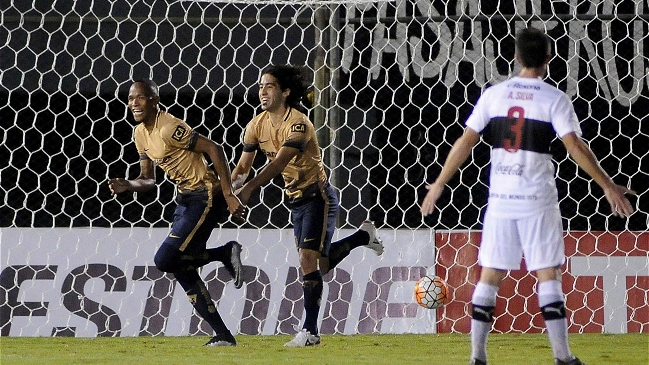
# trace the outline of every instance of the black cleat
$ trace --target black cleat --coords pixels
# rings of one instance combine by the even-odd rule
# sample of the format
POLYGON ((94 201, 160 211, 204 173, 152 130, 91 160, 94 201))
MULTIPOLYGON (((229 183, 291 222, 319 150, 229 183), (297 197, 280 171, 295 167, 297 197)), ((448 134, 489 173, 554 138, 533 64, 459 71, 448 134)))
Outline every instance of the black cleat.
POLYGON ((236 346, 237 344, 235 339, 233 335, 229 332, 225 333, 220 333, 211 338, 204 346, 212 347, 231 346, 236 346))
POLYGON ((486 365, 488 364, 484 361, 477 359, 472 359, 469 363, 469 365, 486 365))
POLYGON ((242 247, 237 241, 231 241, 227 243, 231 245, 230 261, 223 261, 224 266, 230 274, 234 282, 235 288, 238 289, 242 287, 243 283, 243 278, 242 274, 243 266, 241 260, 241 255, 242 247))
POLYGON ((568 361, 568 362, 557 359, 555 359, 555 365, 586 365, 586 364, 582 362, 576 357, 570 361, 568 361))

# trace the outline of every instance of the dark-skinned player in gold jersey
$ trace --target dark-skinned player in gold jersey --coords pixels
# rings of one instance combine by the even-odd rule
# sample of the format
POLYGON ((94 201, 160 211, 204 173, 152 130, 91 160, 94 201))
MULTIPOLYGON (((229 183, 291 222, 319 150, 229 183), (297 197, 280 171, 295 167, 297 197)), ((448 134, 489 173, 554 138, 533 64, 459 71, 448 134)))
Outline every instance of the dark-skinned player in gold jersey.
POLYGON ((108 183, 112 194, 118 194, 126 191, 139 192, 151 190, 155 187, 155 166, 160 166, 177 185, 176 207, 170 232, 156 253, 154 260, 156 267, 163 272, 172 273, 187 295, 196 312, 213 328, 215 334, 205 346, 236 346, 236 340, 223 321, 197 269, 214 261, 220 261, 231 275, 236 288, 242 287, 241 244, 231 241, 219 247, 207 249, 206 244, 214 227, 228 219, 229 213, 238 218, 243 216, 244 207, 233 192, 230 172, 222 146, 195 132, 188 124, 159 108, 160 98, 157 85, 152 80, 138 80, 131 85, 128 96, 128 106, 137 124, 134 133, 135 144, 140 157, 140 176, 131 180, 120 178, 110 179, 108 183), (209 167, 204 155, 208 156, 214 167, 214 171, 209 167))
POLYGON ((332 242, 339 203, 337 193, 329 183, 322 161, 314 127, 306 115, 299 110, 301 101, 308 87, 304 70, 298 67, 286 65, 272 65, 262 72, 258 91, 262 112, 248 123, 243 140, 243 152, 232 174, 235 192, 243 204, 247 204, 253 191, 267 184, 277 175, 282 174, 288 204, 291 209, 291 216, 301 269, 304 298, 305 319, 301 330, 284 346, 297 347, 316 345, 320 343, 317 323, 323 288, 322 276, 332 269, 348 255, 352 249, 363 246, 373 249, 379 256, 383 251, 383 244, 376 234, 376 228, 372 222, 365 221, 357 232, 336 242, 332 242), (256 153, 260 149, 267 157, 268 163, 259 173, 244 184, 249 175, 256 153))

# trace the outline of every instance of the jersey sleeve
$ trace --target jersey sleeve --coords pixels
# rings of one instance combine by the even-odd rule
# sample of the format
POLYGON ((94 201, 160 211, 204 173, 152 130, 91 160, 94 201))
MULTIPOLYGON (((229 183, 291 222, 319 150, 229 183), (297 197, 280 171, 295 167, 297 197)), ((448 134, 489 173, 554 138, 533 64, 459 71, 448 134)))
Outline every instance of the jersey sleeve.
POLYGON ((574 131, 579 137, 582 134, 578 119, 573 106, 566 94, 562 94, 551 110, 552 122, 553 127, 559 137, 561 138, 574 131))
POLYGON ((256 124, 253 119, 253 121, 249 122, 245 130, 243 140, 243 152, 254 152, 258 149, 259 145, 259 141, 258 136, 256 130, 256 124))
POLYGON ((137 128, 135 128, 133 134, 133 136, 137 152, 139 156, 139 160, 145 160, 149 159, 148 155, 146 153, 146 146, 144 146, 141 135, 141 131, 137 128))
POLYGON ((466 127, 471 129, 478 133, 483 133, 483 132, 490 120, 490 117, 488 113, 488 102, 486 101, 491 93, 489 89, 487 89, 478 100, 472 112, 466 121, 466 127))
POLYGON ((303 119, 295 122, 287 129, 287 136, 283 146, 295 148, 302 152, 309 141, 310 137, 314 132, 314 125, 303 119))

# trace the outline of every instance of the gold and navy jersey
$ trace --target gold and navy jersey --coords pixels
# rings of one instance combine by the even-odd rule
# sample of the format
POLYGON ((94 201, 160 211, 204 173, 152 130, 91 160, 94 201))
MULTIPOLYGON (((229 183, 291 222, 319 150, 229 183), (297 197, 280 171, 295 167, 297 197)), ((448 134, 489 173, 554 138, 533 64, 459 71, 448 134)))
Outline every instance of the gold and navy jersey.
POLYGON ((294 108, 289 108, 277 127, 273 126, 266 111, 258 115, 249 122, 246 128, 243 141, 244 147, 244 152, 255 152, 259 147, 270 161, 274 160, 281 147, 285 146, 299 149, 299 154, 291 160, 282 172, 285 185, 285 193, 292 198, 300 198, 304 189, 316 183, 323 187, 327 177, 322 163, 320 150, 317 140, 314 126, 307 116, 294 108))
POLYGON ((176 182, 180 192, 212 187, 214 185, 219 186, 219 180, 214 171, 208 168, 207 162, 203 154, 192 151, 198 138, 198 134, 183 121, 164 111, 159 111, 153 129, 149 132, 143 123, 139 124, 134 131, 135 144, 141 160, 149 159, 159 166, 168 174, 169 178, 176 182))

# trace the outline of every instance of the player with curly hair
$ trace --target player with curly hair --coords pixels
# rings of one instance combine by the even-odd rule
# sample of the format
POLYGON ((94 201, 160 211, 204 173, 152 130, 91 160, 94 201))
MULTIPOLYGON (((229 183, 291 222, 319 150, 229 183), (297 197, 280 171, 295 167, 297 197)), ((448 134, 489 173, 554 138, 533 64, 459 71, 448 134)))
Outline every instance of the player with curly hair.
POLYGON ((242 203, 247 204, 253 191, 267 184, 280 173, 283 177, 285 193, 291 210, 291 216, 302 275, 305 316, 304 324, 293 340, 284 345, 288 347, 300 347, 320 344, 317 323, 323 289, 322 276, 332 269, 348 255, 352 249, 362 246, 372 249, 379 255, 383 253, 383 244, 376 234, 376 228, 372 222, 365 221, 357 232, 336 242, 332 242, 339 203, 337 193, 329 183, 321 158, 320 149, 313 124, 300 109, 300 104, 309 86, 304 69, 288 65, 271 65, 263 71, 259 83, 258 94, 262 111, 248 123, 243 139, 243 152, 233 172, 232 177, 235 188, 241 186, 236 192, 242 203), (265 154, 269 162, 259 173, 244 184, 249 174, 258 149, 265 154))

